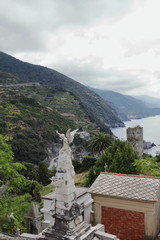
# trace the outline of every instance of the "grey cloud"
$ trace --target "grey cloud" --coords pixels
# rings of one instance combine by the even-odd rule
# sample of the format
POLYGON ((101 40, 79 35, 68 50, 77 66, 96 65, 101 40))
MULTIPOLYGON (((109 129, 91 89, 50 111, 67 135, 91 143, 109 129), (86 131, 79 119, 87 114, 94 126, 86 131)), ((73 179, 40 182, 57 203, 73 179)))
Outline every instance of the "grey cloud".
MULTIPOLYGON (((27 62, 30 58, 32 63, 34 58, 37 59, 33 62, 38 64, 41 62, 61 72, 86 85, 107 89, 109 89, 125 93, 125 91, 137 91, 143 87, 149 88, 147 81, 145 82, 145 77, 149 79, 151 75, 143 70, 144 69, 136 70, 119 71, 116 69, 103 69, 103 56, 100 57, 88 55, 85 59, 80 59, 76 60, 75 54, 70 51, 70 56, 63 54, 63 48, 65 52, 65 44, 66 36, 64 30, 66 30, 68 36, 73 35, 78 36, 85 41, 89 41, 102 39, 103 33, 94 33, 94 26, 98 25, 102 19, 103 20, 111 22, 120 20, 121 15, 128 14, 130 5, 134 2, 138 2, 138 0, 53 0, 0 0, 0 50, 12 54, 12 55, 27 56, 27 62), (47 38, 51 34, 53 38, 53 42, 47 38), (55 64, 51 64, 52 58, 55 64), (93 30, 91 35, 91 29, 93 30)), ((160 39, 156 39, 152 41, 138 42, 134 44, 126 40, 122 40, 121 44, 126 47, 126 53, 125 57, 129 57, 147 52, 153 49, 156 56, 160 54, 160 39)), ((160 74, 156 71, 155 78, 159 78, 160 74)), ((103 39, 107 39, 106 33, 103 39)), ((76 47, 78 48, 79 41, 76 47)))
POLYGON ((154 76, 159 79, 160 77, 160 71, 155 71, 154 76))
POLYGON ((129 5, 133 0, 125 0, 121 1, 117 0, 87 0, 83 1, 67 0, 23 0, 1 0, 0 5, 0 29, 2 35, 0 39, 1 50, 6 51, 15 52, 21 50, 27 51, 27 49, 30 51, 34 49, 36 50, 40 49, 41 50, 45 49, 47 46, 46 32, 55 33, 59 28, 71 28, 82 27, 86 28, 90 24, 95 24, 97 20, 106 17, 110 17, 123 12, 127 9, 129 5))
POLYGON ((154 50, 157 55, 159 55, 160 53, 160 40, 159 38, 157 39, 151 40, 138 42, 134 44, 133 44, 128 41, 123 42, 123 44, 126 48, 125 56, 128 57, 129 57, 145 53, 151 50, 154 50), (156 50, 158 46, 159 50, 156 50))
POLYGON ((57 7, 57 12, 61 13, 61 17, 60 23, 62 20, 64 24, 67 23, 72 25, 77 24, 84 24, 92 22, 95 22, 100 16, 100 18, 113 16, 126 10, 131 2, 133 1, 131 0, 125 0, 121 1, 117 0, 112 0, 112 2, 109 0, 87 0, 83 1, 65 0, 59 0, 57 4, 53 5, 57 7))
POLYGON ((30 13, 29 8, 26 8, 26 11, 24 15, 25 8, 25 4, 21 9, 21 5, 22 4, 18 5, 19 1, 15 1, 14 4, 10 0, 6 0, 4 5, 3 3, 2 5, 3 0, 0 3, 0 32, 1 30, 0 42, 1 50, 4 51, 10 52, 14 52, 22 50, 27 51, 34 50, 43 49, 44 45, 43 39, 44 41, 44 39, 37 30, 32 17, 34 11, 34 7, 30 13))
POLYGON ((59 66, 57 70, 61 72, 79 82, 80 82, 85 85, 98 88, 111 90, 119 92, 125 93, 128 91, 135 90, 135 91, 139 89, 144 86, 144 82, 140 80, 141 74, 144 73, 144 70, 129 71, 119 71, 116 69, 104 69, 106 70, 96 67, 97 66, 92 63, 83 65, 80 64, 76 61, 71 62, 58 64, 60 65, 59 66))
POLYGON ((1 50, 8 52, 21 51, 21 50, 25 51, 29 50, 34 50, 34 51, 38 50, 42 48, 43 49, 44 44, 41 37, 37 42, 37 40, 34 35, 34 33, 28 29, 21 26, 17 24, 17 25, 5 22, 3 25, 1 20, 0 30, 1 34, 0 38, 0 42, 1 50))

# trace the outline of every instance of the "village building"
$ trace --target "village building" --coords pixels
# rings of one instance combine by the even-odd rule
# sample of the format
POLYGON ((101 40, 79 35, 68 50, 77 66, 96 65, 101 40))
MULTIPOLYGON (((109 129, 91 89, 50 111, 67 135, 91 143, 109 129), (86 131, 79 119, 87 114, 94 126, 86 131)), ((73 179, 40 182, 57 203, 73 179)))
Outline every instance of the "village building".
POLYGON ((136 175, 130 175, 110 173, 105 172, 100 174, 93 184, 90 189, 94 203, 93 202, 95 224, 100 223, 105 224, 105 231, 109 233, 114 234, 122 240, 148 240, 155 239, 159 232, 160 228, 160 177, 152 177, 136 175))

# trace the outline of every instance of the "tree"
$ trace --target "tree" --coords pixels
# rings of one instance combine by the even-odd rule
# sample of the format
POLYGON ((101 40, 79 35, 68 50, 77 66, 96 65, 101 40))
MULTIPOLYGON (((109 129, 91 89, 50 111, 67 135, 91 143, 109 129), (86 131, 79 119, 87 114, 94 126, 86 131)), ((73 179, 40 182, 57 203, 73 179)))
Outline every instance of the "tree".
POLYGON ((39 181, 38 166, 34 164, 27 162, 23 162, 23 164, 25 167, 25 169, 24 169, 20 172, 26 179, 39 181))
POLYGON ((31 202, 31 196, 28 194, 23 194, 25 195, 17 196, 13 195, 1 196, 0 199, 0 232, 4 232, 12 234, 15 234, 17 228, 20 228, 21 232, 26 232, 26 224, 24 216, 27 212, 31 206, 30 200, 31 202))
POLYGON ((130 143, 123 141, 118 140, 113 141, 112 145, 102 152, 101 156, 97 160, 95 166, 91 169, 90 170, 86 181, 88 185, 94 181, 101 171, 103 172, 106 170, 109 172, 121 173, 128 174, 136 174, 137 172, 134 162, 138 157, 137 153, 135 151, 130 143))
POLYGON ((94 181, 95 180, 97 176, 95 170, 95 166, 94 166, 92 167, 91 167, 87 175, 86 176, 85 180, 83 185, 86 187, 90 186, 94 181))
POLYGON ((24 167, 22 164, 13 162, 13 153, 10 145, 6 143, 6 139, 0 135, 0 162, 1 184, 3 184, 7 187, 10 192, 15 192, 18 187, 19 186, 25 182, 25 178, 19 173, 24 167))
POLYGON ((79 173, 87 171, 93 166, 95 165, 96 159, 95 157, 91 156, 84 156, 86 157, 82 157, 84 158, 80 161, 77 160, 73 161, 73 165, 76 173, 79 173))
POLYGON ((43 162, 39 162, 38 170, 39 178, 39 182, 44 185, 47 185, 52 181, 48 178, 50 177, 48 168, 47 167, 45 163, 43 162))
POLYGON ((100 164, 101 168, 103 165, 103 172, 105 164, 107 164, 107 171, 111 172, 122 173, 130 174, 134 174, 136 173, 136 169, 133 163, 134 163, 135 159, 138 159, 138 155, 137 154, 133 148, 131 144, 126 141, 121 141, 119 139, 115 140, 109 148, 105 150, 105 151, 98 160, 96 165, 99 166, 100 164))
POLYGON ((139 175, 140 174, 151 176, 160 176, 160 162, 158 161, 157 160, 157 156, 155 157, 148 157, 145 159, 139 159, 135 160, 134 165, 139 175))
POLYGON ((158 151, 155 157, 157 162, 160 162, 160 153, 158 151))
POLYGON ((97 153, 99 154, 108 147, 110 146, 113 140, 113 137, 111 135, 103 133, 104 132, 100 132, 98 133, 90 140, 89 144, 89 148, 93 154, 97 154, 97 153))
POLYGON ((91 156, 86 156, 85 158, 84 156, 81 162, 81 170, 80 168, 81 172, 88 171, 91 167, 95 165, 96 160, 97 159, 91 156))

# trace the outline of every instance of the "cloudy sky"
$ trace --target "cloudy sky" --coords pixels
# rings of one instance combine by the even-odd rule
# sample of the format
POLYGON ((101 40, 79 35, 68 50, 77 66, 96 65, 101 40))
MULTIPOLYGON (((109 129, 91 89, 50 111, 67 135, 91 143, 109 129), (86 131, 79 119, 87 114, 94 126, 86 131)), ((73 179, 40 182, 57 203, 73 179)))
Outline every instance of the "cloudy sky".
POLYGON ((148 95, 160 98, 160 26, 160 0, 0 0, 0 50, 4 52, 12 55, 22 60, 32 63, 46 66, 61 72, 70 77, 86 85, 103 89, 108 89, 131 95, 148 95))

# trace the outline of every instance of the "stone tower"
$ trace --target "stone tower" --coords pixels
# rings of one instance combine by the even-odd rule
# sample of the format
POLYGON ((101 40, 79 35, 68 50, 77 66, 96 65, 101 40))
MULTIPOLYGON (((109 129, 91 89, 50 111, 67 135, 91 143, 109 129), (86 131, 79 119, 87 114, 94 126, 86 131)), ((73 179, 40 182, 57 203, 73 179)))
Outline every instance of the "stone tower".
POLYGON ((142 157, 143 155, 143 127, 139 126, 137 126, 133 128, 128 128, 127 131, 127 141, 131 143, 137 153, 139 157, 142 157))

